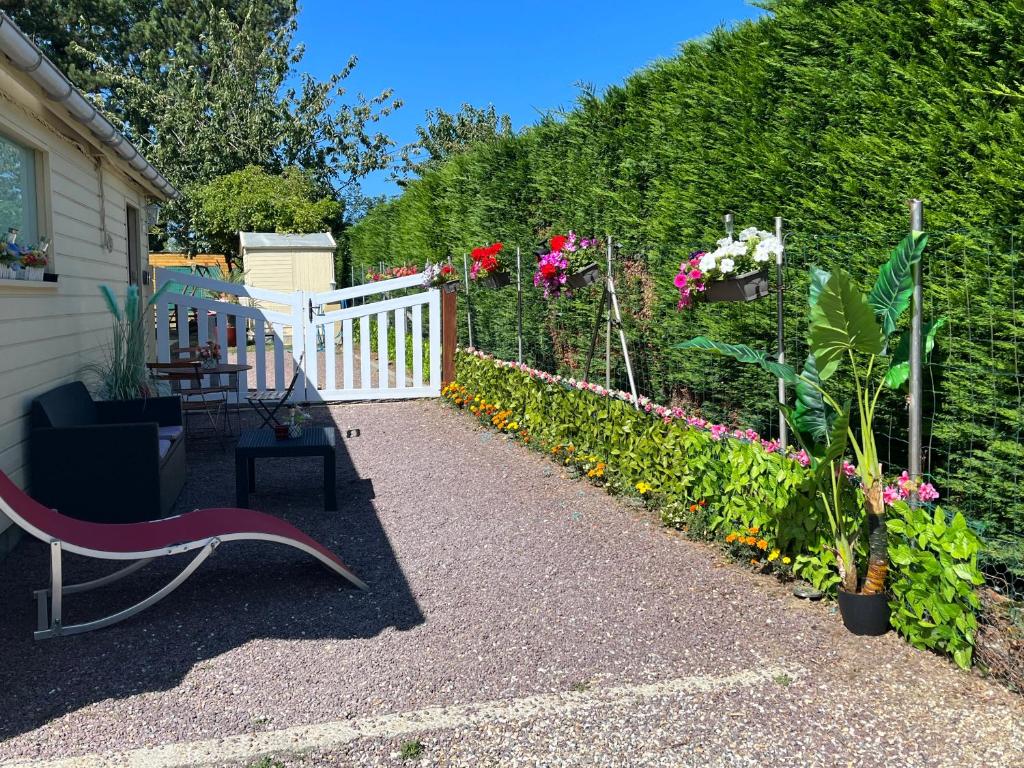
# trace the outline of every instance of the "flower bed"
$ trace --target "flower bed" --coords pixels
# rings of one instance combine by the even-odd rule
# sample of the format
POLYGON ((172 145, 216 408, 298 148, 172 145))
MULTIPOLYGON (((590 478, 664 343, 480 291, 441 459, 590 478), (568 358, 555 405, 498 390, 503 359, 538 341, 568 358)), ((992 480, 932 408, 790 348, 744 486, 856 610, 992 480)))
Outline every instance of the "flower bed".
MULTIPOLYGON (((804 452, 783 455, 775 441, 763 439, 754 431, 729 428, 630 394, 544 372, 469 350, 456 354, 456 381, 442 392, 450 402, 473 413, 487 426, 497 428, 579 471, 580 475, 605 486, 611 492, 638 496, 660 512, 663 522, 698 538, 735 538, 728 542, 739 552, 759 570, 805 579, 824 591, 833 592, 838 581, 828 524, 817 516, 813 502, 814 485, 804 452)), ((977 568, 978 541, 958 514, 948 521, 940 509, 913 508, 899 497, 901 486, 897 486, 890 511, 892 626, 916 646, 949 652, 961 666, 969 666, 977 623, 974 585, 982 583, 977 568)))

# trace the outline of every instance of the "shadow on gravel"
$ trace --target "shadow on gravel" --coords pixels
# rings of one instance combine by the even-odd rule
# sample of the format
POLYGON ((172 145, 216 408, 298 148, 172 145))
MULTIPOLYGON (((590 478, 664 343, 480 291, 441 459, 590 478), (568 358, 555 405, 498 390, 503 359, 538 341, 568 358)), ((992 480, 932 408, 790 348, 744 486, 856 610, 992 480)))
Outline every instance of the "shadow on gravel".
MULTIPOLYGON (((317 459, 260 460, 257 492, 250 497, 250 507, 283 517, 333 550, 371 587, 367 593, 357 590, 297 549, 269 543, 229 543, 222 546, 176 592, 157 605, 117 626, 82 635, 36 642, 32 638, 36 617, 30 590, 44 586, 48 579, 48 557, 43 543, 26 538, 0 565, 0 741, 31 730, 57 717, 102 700, 173 689, 194 666, 256 639, 339 640, 372 637, 388 628, 407 630, 425 621, 408 586, 374 507, 372 478, 359 478, 342 438, 337 447, 338 512, 323 511, 321 461, 317 459)), ((194 440, 189 443, 189 481, 176 507, 179 512, 203 507, 234 506, 234 449, 194 440)), ((164 558, 112 587, 65 598, 65 622, 74 623, 119 610, 154 592, 182 568, 188 559, 164 558)), ((68 582, 86 580, 117 569, 112 564, 65 555, 65 577, 68 582)), ((334 425, 342 437, 352 425, 334 424, 327 408, 316 408, 317 424, 334 425)), ((357 439, 374 439, 371 433, 357 439)))

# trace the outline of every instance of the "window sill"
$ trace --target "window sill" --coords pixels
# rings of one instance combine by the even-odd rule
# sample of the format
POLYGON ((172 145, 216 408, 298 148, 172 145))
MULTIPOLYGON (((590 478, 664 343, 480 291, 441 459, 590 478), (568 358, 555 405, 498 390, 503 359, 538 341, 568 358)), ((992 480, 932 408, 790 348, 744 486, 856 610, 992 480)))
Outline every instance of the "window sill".
POLYGON ((40 281, 9 279, 0 279, 0 291, 5 292, 57 292, 60 283, 56 281, 40 281))

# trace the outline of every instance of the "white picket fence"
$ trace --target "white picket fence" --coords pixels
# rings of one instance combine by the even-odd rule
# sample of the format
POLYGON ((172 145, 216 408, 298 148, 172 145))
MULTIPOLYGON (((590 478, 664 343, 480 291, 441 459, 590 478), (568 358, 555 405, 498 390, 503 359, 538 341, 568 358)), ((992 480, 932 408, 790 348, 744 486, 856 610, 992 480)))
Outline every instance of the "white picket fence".
POLYGON ((177 357, 176 350, 216 341, 222 350, 222 361, 251 367, 237 375, 237 386, 232 392, 232 401, 243 402, 251 390, 284 392, 299 361, 304 361, 293 399, 310 402, 425 397, 439 396, 441 376, 441 342, 440 291, 432 289, 392 298, 388 294, 420 287, 422 276, 415 275, 344 289, 316 293, 301 291, 289 293, 261 289, 165 269, 156 269, 157 289, 168 282, 235 298, 229 301, 167 290, 156 304, 157 360, 165 363, 177 357), (229 347, 229 328, 235 327, 235 346, 229 347), (194 333, 189 319, 195 318, 194 333))

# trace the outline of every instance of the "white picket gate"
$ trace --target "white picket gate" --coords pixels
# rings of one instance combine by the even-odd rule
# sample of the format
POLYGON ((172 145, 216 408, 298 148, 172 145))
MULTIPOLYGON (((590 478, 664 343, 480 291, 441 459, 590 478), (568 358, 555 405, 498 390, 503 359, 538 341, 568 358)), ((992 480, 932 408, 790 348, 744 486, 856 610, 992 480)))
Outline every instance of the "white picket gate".
POLYGON ((441 342, 440 291, 431 289, 393 298, 389 294, 419 287, 423 276, 417 275, 320 293, 298 291, 290 293, 260 289, 166 269, 156 269, 157 288, 170 282, 219 295, 231 295, 235 300, 214 299, 187 293, 165 292, 156 305, 157 360, 170 362, 175 350, 214 341, 222 348, 222 362, 252 366, 237 376, 237 390, 232 392, 232 401, 243 402, 249 390, 285 390, 300 359, 304 361, 294 398, 312 402, 439 396, 441 386, 441 342), (228 347, 229 323, 234 323, 236 346, 228 347), (196 332, 192 333, 189 318, 196 317, 196 332), (171 317, 177 326, 172 340, 171 317))

